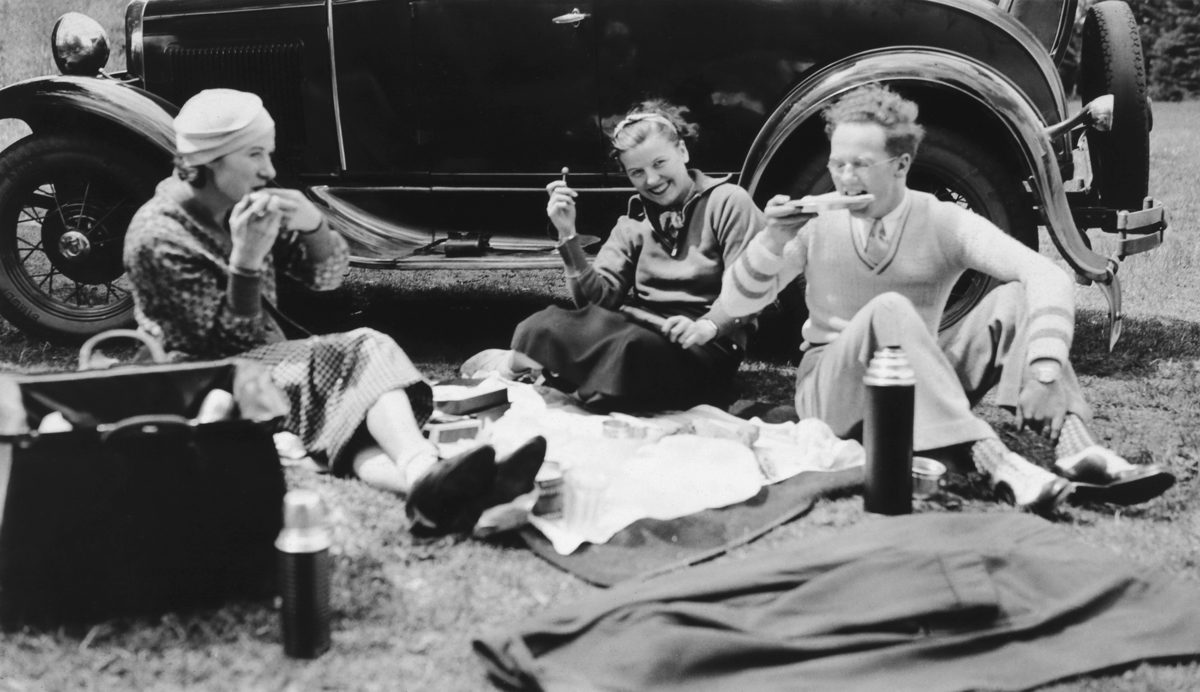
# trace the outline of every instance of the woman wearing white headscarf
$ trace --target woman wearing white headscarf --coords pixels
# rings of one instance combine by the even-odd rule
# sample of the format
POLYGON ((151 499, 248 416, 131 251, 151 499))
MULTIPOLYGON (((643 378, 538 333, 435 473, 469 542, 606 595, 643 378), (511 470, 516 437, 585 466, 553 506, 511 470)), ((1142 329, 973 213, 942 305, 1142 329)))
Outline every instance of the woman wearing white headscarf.
POLYGON ((159 339, 174 359, 211 359, 237 355, 272 365, 272 379, 287 393, 291 406, 283 426, 301 437, 310 453, 326 461, 335 473, 354 473, 373 485, 408 495, 407 508, 416 525, 439 531, 469 530, 483 509, 530 490, 545 447, 540 438, 497 463, 488 445, 438 464, 436 449, 419 430, 432 411, 431 389, 393 339, 369 328, 287 342, 273 315, 278 270, 314 290, 331 290, 340 284, 349 266, 346 240, 329 229, 321 212, 301 192, 273 187, 274 123, 257 95, 228 89, 202 90, 185 104, 174 121, 177 147, 176 174, 159 183, 154 197, 132 218, 123 255, 132 282, 138 327, 159 339), (358 443, 360 430, 373 442, 358 443))

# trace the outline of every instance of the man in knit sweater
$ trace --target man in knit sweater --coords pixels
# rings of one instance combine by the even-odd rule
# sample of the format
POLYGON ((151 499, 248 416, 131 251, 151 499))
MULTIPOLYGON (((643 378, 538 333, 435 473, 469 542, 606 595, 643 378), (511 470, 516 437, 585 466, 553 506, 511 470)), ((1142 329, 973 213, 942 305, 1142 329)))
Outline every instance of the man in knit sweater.
POLYGON ((937 454, 965 450, 1002 496, 1025 509, 1048 514, 1074 493, 1076 499, 1132 504, 1155 497, 1173 484, 1174 476, 1157 466, 1135 466, 1094 441, 1085 423, 1091 415, 1068 359, 1074 324, 1072 280, 1052 263, 971 211, 908 188, 905 181, 923 133, 915 104, 880 86, 867 86, 848 93, 824 112, 831 143, 829 167, 837 191, 845 195, 871 194, 875 199, 854 207, 805 213, 781 195, 766 205, 767 224, 725 275, 722 292, 714 308, 735 316, 758 312, 790 281, 804 275, 809 316, 802 329, 806 353, 797 372, 796 406, 799 416, 823 419, 840 437, 860 434, 864 405, 863 373, 874 350, 890 344, 903 348, 917 376, 913 449, 937 454), (1056 442, 1056 475, 1007 449, 990 426, 970 410, 995 385, 999 404, 1017 413, 1018 423, 1040 431, 1056 442), (1007 282, 986 296, 962 321, 939 335, 938 326, 952 286, 968 268, 1007 282))

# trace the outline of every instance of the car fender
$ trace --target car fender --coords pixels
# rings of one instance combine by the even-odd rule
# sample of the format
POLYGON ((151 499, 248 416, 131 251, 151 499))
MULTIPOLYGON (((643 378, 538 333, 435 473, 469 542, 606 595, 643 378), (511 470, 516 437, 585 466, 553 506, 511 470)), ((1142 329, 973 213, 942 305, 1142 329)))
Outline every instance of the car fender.
POLYGON ((1054 144, 1045 131, 1046 123, 1033 103, 1004 76, 981 62, 960 54, 936 49, 908 47, 902 50, 888 49, 864 52, 814 72, 795 88, 769 118, 748 152, 740 177, 742 184, 754 195, 771 158, 802 124, 820 116, 821 110, 829 103, 850 90, 869 83, 887 82, 928 83, 976 101, 990 110, 1007 131, 1020 155, 1039 201, 1053 241, 1074 272, 1102 284, 1111 283, 1116 269, 1109 259, 1091 250, 1074 221, 1067 198, 1054 144))
POLYGON ((168 102, 134 86, 111 79, 74 76, 37 77, 0 89, 0 119, 16 118, 24 121, 35 133, 44 129, 52 129, 80 119, 100 120, 163 153, 169 160, 175 153, 172 119, 178 109, 168 102))

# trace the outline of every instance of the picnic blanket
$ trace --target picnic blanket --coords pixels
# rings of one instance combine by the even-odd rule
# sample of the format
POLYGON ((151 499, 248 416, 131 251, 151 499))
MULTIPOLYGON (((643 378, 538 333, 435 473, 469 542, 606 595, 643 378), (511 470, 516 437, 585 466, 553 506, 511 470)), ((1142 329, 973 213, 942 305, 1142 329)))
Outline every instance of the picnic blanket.
POLYGON ((639 551, 648 559, 622 558, 621 568, 588 569, 580 576, 595 583, 607 583, 682 561, 702 559, 704 555, 747 541, 808 510, 819 495, 861 483, 861 471, 820 479, 820 475, 860 467, 864 457, 858 442, 840 440, 822 423, 815 420, 770 424, 756 418, 746 421, 709 405, 648 417, 591 414, 555 390, 517 383, 509 383, 510 410, 487 426, 481 435, 502 455, 536 434, 547 438, 547 460, 562 466, 572 492, 572 477, 585 472, 594 480, 586 516, 569 510, 561 516, 533 516, 531 522, 536 531, 522 532, 535 553, 566 557, 584 545, 613 543, 612 550, 591 550, 587 558, 550 560, 563 567, 593 563, 606 553, 639 551), (816 476, 782 483, 806 472, 816 476), (617 436, 610 434, 615 422, 624 431, 617 436))
POLYGON ((779 482, 762 486, 753 498, 723 508, 709 509, 671 520, 639 519, 617 532, 604 544, 586 544, 568 555, 560 554, 542 532, 532 526, 521 529, 519 535, 529 549, 547 562, 593 585, 607 587, 626 581, 646 579, 711 560, 738 546, 751 542, 778 527, 809 513, 818 499, 859 490, 863 481, 863 466, 837 471, 806 471, 779 482))

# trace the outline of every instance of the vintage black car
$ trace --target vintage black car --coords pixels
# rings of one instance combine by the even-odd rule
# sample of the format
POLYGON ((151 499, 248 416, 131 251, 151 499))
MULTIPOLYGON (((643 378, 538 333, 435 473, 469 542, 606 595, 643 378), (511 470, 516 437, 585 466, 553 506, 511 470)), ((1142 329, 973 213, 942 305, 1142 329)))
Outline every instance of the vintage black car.
MULTIPOLYGON (((803 194, 832 188, 824 165, 828 149, 818 113, 824 104, 859 84, 884 81, 919 102, 929 135, 909 181, 975 209, 1032 247, 1042 223, 1081 281, 1099 284, 1110 300, 1114 341, 1120 325, 1119 259, 1158 245, 1166 226, 1163 209, 1147 197, 1149 108, 1138 29, 1127 5, 1111 0, 1093 5, 1084 20, 1078 90, 1087 106, 1072 118, 1058 69, 1076 22, 1076 0, 302 0, 132 0, 125 11, 126 72, 105 73, 109 45, 98 23, 72 12, 55 23, 50 42, 62 75, 32 79, 0 89, 0 118, 24 119, 33 132, 0 153, 0 313, 22 328, 50 338, 75 339, 130 321, 132 305, 121 262, 122 234, 132 213, 171 168, 171 118, 183 101, 202 88, 224 86, 259 92, 277 121, 280 183, 304 187, 351 242, 358 265, 385 268, 541 268, 558 266, 544 215, 544 185, 567 167, 572 185, 583 192, 581 225, 602 237, 632 189, 607 155, 603 125, 643 97, 660 96, 688 105, 703 129, 693 157, 710 174, 732 173, 760 202, 775 193, 803 194), (1114 258, 1092 251, 1088 229, 1121 234, 1114 258)), ((987 280, 972 276, 962 281, 945 318, 951 323, 987 289, 987 280)))

